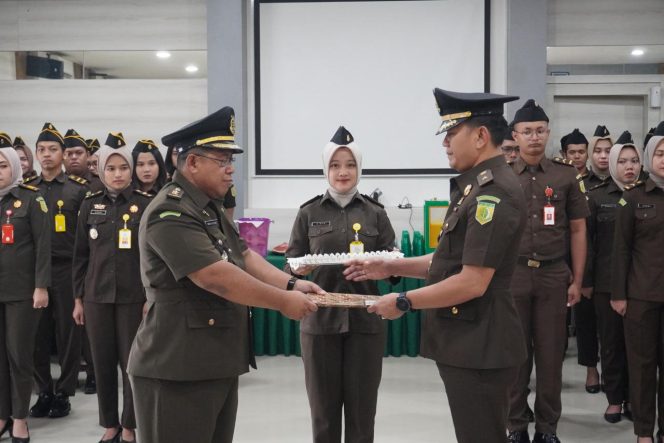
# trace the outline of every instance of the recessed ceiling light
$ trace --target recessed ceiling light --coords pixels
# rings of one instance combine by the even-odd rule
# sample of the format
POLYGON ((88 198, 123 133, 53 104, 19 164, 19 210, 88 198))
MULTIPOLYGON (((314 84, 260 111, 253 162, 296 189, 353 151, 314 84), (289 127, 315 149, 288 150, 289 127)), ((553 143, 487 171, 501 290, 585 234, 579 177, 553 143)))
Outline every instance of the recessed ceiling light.
POLYGON ((185 70, 190 73, 194 73, 198 71, 199 68, 196 66, 192 64, 185 66, 185 70))
POLYGON ((171 57, 171 53, 167 51, 159 51, 155 53, 157 57, 162 59, 166 59, 171 57))
POLYGON ((644 50, 642 49, 637 49, 639 48, 631 50, 631 55, 634 56, 640 56, 644 55, 644 50))

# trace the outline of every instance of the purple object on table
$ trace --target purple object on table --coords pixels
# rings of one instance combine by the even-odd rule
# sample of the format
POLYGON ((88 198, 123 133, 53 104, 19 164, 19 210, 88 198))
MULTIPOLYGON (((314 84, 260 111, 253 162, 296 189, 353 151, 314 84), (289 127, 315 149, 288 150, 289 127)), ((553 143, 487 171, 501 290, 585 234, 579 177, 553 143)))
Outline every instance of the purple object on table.
POLYGON ((263 257, 267 257, 267 251, 269 231, 269 227, 271 220, 267 218, 258 218, 241 218, 236 221, 238 225, 240 235, 244 240, 248 247, 263 257))

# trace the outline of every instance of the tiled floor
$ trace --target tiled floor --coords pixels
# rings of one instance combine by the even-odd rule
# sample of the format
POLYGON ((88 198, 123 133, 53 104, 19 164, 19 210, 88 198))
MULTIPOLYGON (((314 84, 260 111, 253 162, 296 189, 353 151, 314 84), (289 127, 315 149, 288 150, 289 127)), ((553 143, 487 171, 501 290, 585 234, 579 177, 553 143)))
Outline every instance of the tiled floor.
MULTIPOLYGON (((454 434, 446 398, 434 362, 421 358, 385 358, 375 427, 376 443, 404 443, 455 442, 454 434)), ((300 358, 279 356, 259 358, 259 369, 241 377, 239 410, 234 442, 269 442, 302 443, 311 441, 308 405, 304 386, 302 364, 300 358)), ((601 394, 591 395, 584 392, 585 369, 578 366, 571 347, 564 369, 563 413, 559 426, 559 437, 563 443, 583 442, 622 443, 635 441, 630 422, 625 421, 610 426, 601 416, 605 408, 605 397, 601 394)), ((73 413, 68 417, 60 419, 31 419, 32 442, 73 443, 91 443, 99 441, 102 429, 98 427, 96 396, 79 393, 72 400, 73 413)))

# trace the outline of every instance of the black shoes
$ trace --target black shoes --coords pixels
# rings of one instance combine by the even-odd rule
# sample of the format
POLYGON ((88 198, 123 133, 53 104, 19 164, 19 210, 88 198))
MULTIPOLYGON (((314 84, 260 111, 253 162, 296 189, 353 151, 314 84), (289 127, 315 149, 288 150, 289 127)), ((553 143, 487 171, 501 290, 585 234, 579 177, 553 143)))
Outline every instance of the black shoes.
POLYGON ((48 416, 51 418, 58 418, 68 416, 71 410, 71 406, 69 401, 69 397, 65 394, 59 391, 55 396, 52 402, 50 412, 49 410, 48 416))
POLYGON ((100 440, 99 443, 120 443, 121 441, 122 428, 120 427, 115 435, 115 436, 110 439, 106 440, 100 440))
POLYGON ((608 422, 612 424, 618 423, 622 420, 622 416, 621 412, 613 413, 606 413, 605 411, 604 415, 604 419, 608 422))
POLYGON ((23 438, 14 436, 11 432, 11 429, 10 431, 11 439, 11 443, 30 443, 29 428, 28 431, 28 437, 23 438))
POLYGON ((96 384, 96 380, 94 374, 95 373, 88 373, 86 377, 86 378, 83 390, 85 394, 95 394, 97 391, 96 384))
POLYGON ((507 441, 509 443, 530 443, 530 441, 529 436, 527 431, 512 431, 508 434, 507 441))
POLYGON ((556 434, 550 433, 543 434, 543 433, 536 432, 532 441, 532 443, 561 443, 556 434))
POLYGON ((585 385, 585 389, 587 393, 594 394, 596 394, 600 392, 601 390, 601 385, 599 384, 596 384, 592 385, 585 385))
POLYGON ((11 417, 9 418, 8 418, 4 426, 0 431, 0 439, 6 433, 4 432, 9 432, 9 435, 11 435, 13 425, 13 421, 11 417))
POLYGON ((30 412, 30 416, 38 418, 44 417, 48 416, 54 399, 54 395, 49 392, 41 392, 38 397, 36 403, 31 407, 30 412))

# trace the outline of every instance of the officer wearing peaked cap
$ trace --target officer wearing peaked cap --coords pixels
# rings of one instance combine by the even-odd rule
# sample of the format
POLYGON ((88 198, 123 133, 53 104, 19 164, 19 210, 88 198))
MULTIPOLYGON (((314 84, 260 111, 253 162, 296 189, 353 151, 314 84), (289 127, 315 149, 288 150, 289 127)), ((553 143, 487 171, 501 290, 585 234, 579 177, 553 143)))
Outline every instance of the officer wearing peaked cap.
POLYGON ((65 170, 67 174, 71 174, 85 179, 89 182, 88 185, 92 192, 96 192, 105 188, 99 178, 91 173, 88 168, 89 153, 88 146, 84 138, 79 135, 74 129, 69 129, 64 137, 64 158, 65 170))
POLYGON ((222 198, 232 183, 232 156, 243 151, 235 143, 235 122, 233 108, 226 107, 163 138, 163 144, 176 146, 179 152, 176 171, 172 181, 161 190, 146 209, 140 223, 139 240, 142 279, 148 302, 148 311, 140 326, 130 354, 128 367, 133 389, 139 441, 167 443, 184 442, 232 442, 238 396, 238 376, 246 372, 254 362, 250 338, 250 325, 247 305, 276 309, 290 318, 299 319, 317 308, 302 292, 323 292, 316 284, 297 279, 275 268, 245 245, 234 226, 219 210, 214 200, 222 198))
POLYGON ((508 409, 508 393, 518 367, 526 358, 525 342, 509 287, 509 283, 516 264, 518 243, 526 221, 524 195, 515 176, 499 150, 507 124, 503 116, 503 105, 518 97, 481 93, 459 93, 436 89, 434 93, 442 121, 439 133, 446 133, 443 142, 451 166, 462 173, 451 180, 451 205, 447 212, 438 246, 434 253, 426 256, 385 261, 353 262, 345 272, 348 278, 355 280, 380 279, 394 275, 426 277, 426 287, 398 294, 385 295, 368 310, 387 318, 397 318, 412 309, 423 309, 421 354, 435 361, 447 392, 458 442, 487 442, 504 443, 508 409))
POLYGON ((24 182, 38 188, 46 201, 51 222, 52 284, 49 288, 50 302, 40 320, 35 351, 35 376, 39 397, 29 412, 34 417, 48 416, 54 418, 67 416, 71 409, 69 397, 74 395, 78 380, 81 352, 81 338, 82 328, 75 325, 72 315, 74 303, 72 284, 72 259, 77 219, 80 206, 89 189, 87 180, 73 175, 66 175, 62 169, 63 163, 64 139, 53 124, 46 122, 38 137, 36 147, 36 156, 42 168, 41 174, 24 182), (59 379, 55 383, 51 375, 50 358, 52 326, 55 322, 55 335, 61 372, 59 379))
POLYGON ((545 149, 550 132, 548 115, 534 100, 530 99, 515 114, 513 135, 520 147, 520 158, 511 165, 526 196, 528 219, 520 244, 517 265, 511 284, 511 289, 518 310, 528 349, 528 359, 521 367, 511 393, 509 423, 509 442, 529 442, 527 407, 528 387, 533 358, 536 366, 535 443, 555 443, 559 441, 556 432, 561 410, 562 367, 567 335, 566 330, 567 304, 574 305, 580 300, 587 249, 586 221, 589 211, 584 193, 575 169, 569 160, 558 158, 551 160, 545 157, 545 149), (566 259, 571 255, 571 272, 566 259))

